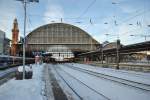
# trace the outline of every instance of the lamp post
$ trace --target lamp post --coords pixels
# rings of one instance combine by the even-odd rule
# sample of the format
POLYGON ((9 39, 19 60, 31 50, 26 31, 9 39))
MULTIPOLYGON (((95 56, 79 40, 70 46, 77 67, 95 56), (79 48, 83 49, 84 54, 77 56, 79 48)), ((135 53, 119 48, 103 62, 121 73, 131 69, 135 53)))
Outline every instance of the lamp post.
POLYGON ((117 63, 116 68, 117 69, 119 69, 120 58, 119 54, 120 44, 119 35, 117 34, 118 35, 105 34, 108 38, 109 35, 113 36, 117 36, 116 47, 116 65, 117 63))
POLYGON ((103 47, 104 47, 102 43, 101 48, 101 63, 103 67, 103 47))
POLYGON ((140 37, 144 37, 145 43, 147 41, 147 37, 150 37, 150 35, 129 35, 131 36, 140 37))
POLYGON ((27 8, 27 3, 32 2, 39 2, 39 0, 15 0, 17 1, 21 1, 23 3, 24 9, 24 33, 23 46, 23 79, 25 79, 25 51, 26 37, 26 15, 27 11, 26 6, 27 8))
POLYGON ((121 40, 117 39, 116 46, 116 50, 117 54, 116 52, 117 60, 117 64, 116 69, 119 69, 119 67, 120 58, 119 53, 120 45, 120 41, 121 40))

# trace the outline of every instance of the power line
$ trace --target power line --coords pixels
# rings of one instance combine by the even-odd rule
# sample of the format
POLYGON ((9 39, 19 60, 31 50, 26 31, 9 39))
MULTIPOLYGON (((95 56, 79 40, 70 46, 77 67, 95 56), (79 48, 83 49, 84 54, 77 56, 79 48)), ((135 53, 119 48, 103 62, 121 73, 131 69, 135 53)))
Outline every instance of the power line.
POLYGON ((33 17, 31 16, 35 17, 34 16, 44 17, 52 19, 62 19, 60 18, 65 19, 88 19, 90 18, 95 19, 100 19, 100 17, 99 16, 91 17, 79 17, 81 18, 77 17, 52 17, 44 15, 38 14, 29 14, 29 16, 33 17))
MULTIPOLYGON (((124 20, 117 24, 121 25, 124 24, 133 19, 139 16, 144 14, 145 13, 147 12, 145 11, 141 11, 143 12, 140 12, 137 14, 128 18, 129 19, 124 20)), ((112 28, 115 27, 111 25, 107 30, 106 30, 107 32, 109 28, 110 30, 111 26, 112 28)), ((146 11, 149 12, 150 10, 150 9, 148 10, 146 11)), ((126 32, 125 31, 125 33, 126 33, 126 32)))
POLYGON ((82 12, 78 18, 80 18, 85 14, 88 12, 88 11, 96 1, 97 0, 93 0, 84 11, 83 14, 82 12))
MULTIPOLYGON (((82 20, 93 19, 91 20, 96 19, 101 19, 101 17, 95 17, 97 16, 93 17, 79 17, 81 18, 77 17, 64 17, 66 18, 62 17, 64 18, 56 17, 52 17, 43 15, 35 14, 30 14, 28 15, 32 17, 33 16, 38 16, 45 17, 51 19, 58 19, 62 20, 60 19, 69 20, 82 20)), ((143 14, 145 12, 141 12, 139 13, 124 20, 116 24, 122 25, 121 24, 127 23, 129 20, 136 18, 138 16, 143 14)), ((78 22, 81 22, 79 21, 75 21, 75 23, 78 22)), ((97 23, 92 23, 95 24, 99 24, 97 23)), ((107 23, 109 24, 108 21, 107 23)), ((78 23, 80 24, 82 23, 78 23)), ((102 24, 101 22, 100 24, 102 24)), ((138 11, 139 11, 139 10, 138 9, 138 11)), ((149 10, 148 9, 148 11, 149 11, 149 10)), ((136 10, 136 12, 137 12, 137 11, 136 10)), ((83 24, 83 21, 82 22, 83 24)), ((104 23, 105 23, 105 22, 104 21, 104 23)))
MULTIPOLYGON (((135 15, 136 16, 133 16, 121 22, 126 22, 130 21, 130 20, 135 18, 146 13, 146 12, 146 11, 144 11, 140 13, 135 15)), ((150 9, 147 11, 148 13, 149 10, 150 12, 150 9)))
POLYGON ((27 23, 29 30, 30 33, 31 31, 31 25, 32 27, 31 21, 28 15, 27 16, 27 23))

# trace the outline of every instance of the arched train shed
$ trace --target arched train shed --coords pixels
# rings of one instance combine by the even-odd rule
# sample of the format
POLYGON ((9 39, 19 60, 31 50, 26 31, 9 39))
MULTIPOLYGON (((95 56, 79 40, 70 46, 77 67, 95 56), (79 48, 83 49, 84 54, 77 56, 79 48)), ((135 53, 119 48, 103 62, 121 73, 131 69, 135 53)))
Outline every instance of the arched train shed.
POLYGON ((53 23, 51 24, 44 25, 42 26, 37 28, 27 35, 26 40, 27 45, 26 50, 26 51, 31 52, 36 51, 41 52, 58 52, 69 52, 67 51, 74 53, 78 53, 82 52, 93 51, 97 49, 100 44, 94 39, 86 32, 78 27, 77 27, 73 25, 62 23, 53 23))

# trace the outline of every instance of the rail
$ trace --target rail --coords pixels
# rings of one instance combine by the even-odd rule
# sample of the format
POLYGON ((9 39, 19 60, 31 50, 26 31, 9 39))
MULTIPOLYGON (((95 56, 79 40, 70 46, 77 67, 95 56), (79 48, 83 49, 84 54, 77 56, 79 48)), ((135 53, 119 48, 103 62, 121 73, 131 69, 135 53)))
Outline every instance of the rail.
POLYGON ((109 80, 115 82, 125 85, 136 88, 142 90, 146 91, 150 91, 150 85, 148 84, 146 84, 134 81, 130 80, 129 80, 122 78, 117 77, 108 75, 106 74, 100 73, 85 69, 77 67, 71 66, 72 65, 68 65, 65 67, 71 68, 75 70, 79 70, 78 71, 86 73, 94 76, 109 80))
MULTIPOLYGON (((73 76, 67 72, 60 68, 62 71, 63 71, 69 76, 76 80, 80 83, 88 88, 93 91, 107 100, 112 100, 106 96, 98 91, 89 86, 80 80, 73 76)), ((68 85, 70 84, 61 76, 67 85, 74 91, 76 91, 70 86, 72 85, 68 85)), ((83 97, 79 96, 82 97, 79 99, 83 100, 83 97)), ((57 71, 56 69, 57 73, 59 72, 57 71)), ((77 92, 74 93, 77 94, 77 92)), ((78 95, 79 95, 79 94, 78 93, 78 95)))

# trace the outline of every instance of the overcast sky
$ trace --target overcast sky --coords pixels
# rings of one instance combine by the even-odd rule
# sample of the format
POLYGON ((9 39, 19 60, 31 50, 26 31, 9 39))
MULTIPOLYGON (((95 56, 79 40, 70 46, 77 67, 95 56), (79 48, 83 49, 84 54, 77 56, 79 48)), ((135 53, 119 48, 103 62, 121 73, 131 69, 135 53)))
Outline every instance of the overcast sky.
MULTIPOLYGON (((117 36, 121 39, 121 43, 126 44, 131 44, 145 41, 143 37, 140 35, 150 35, 150 27, 147 26, 150 25, 150 0, 39 0, 39 3, 28 3, 27 6, 27 34, 38 27, 42 25, 54 22, 61 22, 61 18, 64 23, 68 23, 79 27, 87 32, 91 35, 98 41, 101 43, 107 40, 111 42, 116 40, 117 36), (130 35, 136 35, 135 37, 131 37, 130 35), (111 35, 106 35, 106 34, 110 34, 111 35)), ((24 12, 23 5, 21 2, 13 0, 0 0, 0 30, 6 32, 6 36, 11 39, 11 32, 13 21, 15 17, 18 19, 20 33, 21 37, 23 34, 23 28, 24 12)), ((150 40, 150 37, 147 37, 147 40, 150 40)))

